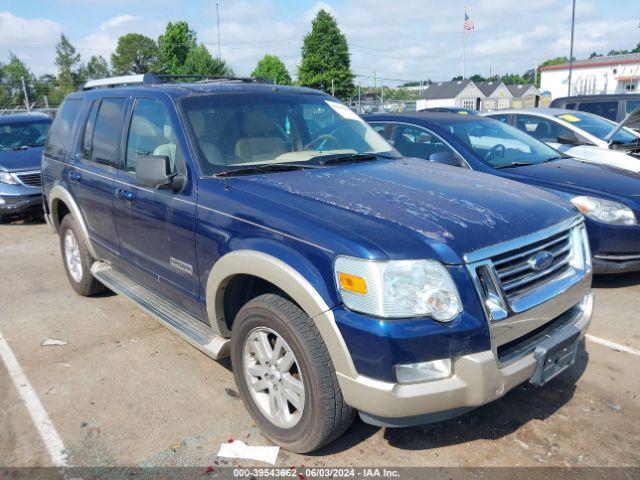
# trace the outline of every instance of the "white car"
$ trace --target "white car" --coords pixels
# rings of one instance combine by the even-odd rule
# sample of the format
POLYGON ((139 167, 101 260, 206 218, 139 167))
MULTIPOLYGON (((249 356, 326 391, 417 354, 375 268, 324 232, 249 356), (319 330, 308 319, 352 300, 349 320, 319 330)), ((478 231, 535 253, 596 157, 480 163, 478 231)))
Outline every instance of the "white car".
POLYGON ((529 109, 512 109, 488 112, 484 115, 514 126, 567 155, 589 162, 600 163, 640 173, 640 134, 623 126, 637 120, 640 115, 640 109, 636 109, 620 125, 597 115, 579 111, 551 108, 533 108, 529 109))

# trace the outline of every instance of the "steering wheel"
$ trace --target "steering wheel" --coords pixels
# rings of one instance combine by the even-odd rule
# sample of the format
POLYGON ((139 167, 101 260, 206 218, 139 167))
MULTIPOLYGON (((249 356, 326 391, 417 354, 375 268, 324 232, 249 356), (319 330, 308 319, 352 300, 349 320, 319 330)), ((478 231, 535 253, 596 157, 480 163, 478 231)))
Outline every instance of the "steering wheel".
POLYGON ((338 146, 338 141, 334 135, 328 133, 322 134, 312 140, 303 147, 304 150, 321 150, 327 142, 333 142, 334 145, 338 146))
POLYGON ((501 150, 501 156, 499 157, 504 158, 506 150, 506 147, 502 144, 495 144, 489 151, 485 156, 485 160, 489 160, 498 150, 501 150))

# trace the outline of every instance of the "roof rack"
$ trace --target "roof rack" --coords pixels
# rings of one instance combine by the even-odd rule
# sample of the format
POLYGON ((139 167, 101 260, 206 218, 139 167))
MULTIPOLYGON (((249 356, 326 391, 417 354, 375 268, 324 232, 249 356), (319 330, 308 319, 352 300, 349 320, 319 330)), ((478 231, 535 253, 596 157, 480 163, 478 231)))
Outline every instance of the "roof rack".
POLYGON ((206 83, 230 81, 248 83, 272 83, 264 78, 256 77, 247 77, 217 76, 193 74, 178 75, 166 74, 144 73, 146 74, 127 75, 94 80, 89 80, 79 86, 79 90, 90 90, 102 88, 112 88, 126 86, 141 86, 174 83, 171 81, 184 81, 191 80, 197 83, 206 83))

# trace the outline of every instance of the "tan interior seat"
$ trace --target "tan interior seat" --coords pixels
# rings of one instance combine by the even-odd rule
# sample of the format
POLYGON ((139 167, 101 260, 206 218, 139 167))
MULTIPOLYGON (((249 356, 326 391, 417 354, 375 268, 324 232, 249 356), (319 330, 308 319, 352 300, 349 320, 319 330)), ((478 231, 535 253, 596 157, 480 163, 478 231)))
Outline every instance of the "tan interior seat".
POLYGON ((220 151, 215 144, 205 141, 206 135, 206 131, 205 112, 203 111, 196 110, 190 113, 189 118, 201 149, 208 163, 215 165, 225 165, 224 159, 220 151))
POLYGON ((167 143, 159 145, 154 149, 153 155, 164 155, 169 157, 171 172, 175 171, 175 159, 176 155, 177 143, 175 133, 171 125, 165 122, 163 129, 163 134, 165 139, 167 143))
POLYGON ((274 126, 274 122, 267 117, 263 111, 257 110, 252 110, 245 115, 243 123, 243 131, 246 136, 237 141, 235 147, 235 155, 244 163, 257 162, 265 160, 270 160, 287 151, 285 143, 283 139, 277 136, 273 136, 274 126))

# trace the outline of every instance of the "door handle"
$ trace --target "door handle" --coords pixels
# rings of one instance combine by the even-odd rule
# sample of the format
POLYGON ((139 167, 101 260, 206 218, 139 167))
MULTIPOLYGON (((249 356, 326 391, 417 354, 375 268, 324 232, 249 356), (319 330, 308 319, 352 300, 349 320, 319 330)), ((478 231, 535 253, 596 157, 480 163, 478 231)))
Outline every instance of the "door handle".
POLYGON ((81 179, 81 175, 80 173, 75 171, 71 171, 69 174, 69 178, 72 180, 76 181, 80 181, 81 179))
POLYGON ((130 201, 134 200, 135 196, 134 196, 133 192, 131 192, 121 188, 117 188, 119 189, 116 189, 116 196, 117 198, 125 200, 130 201))

